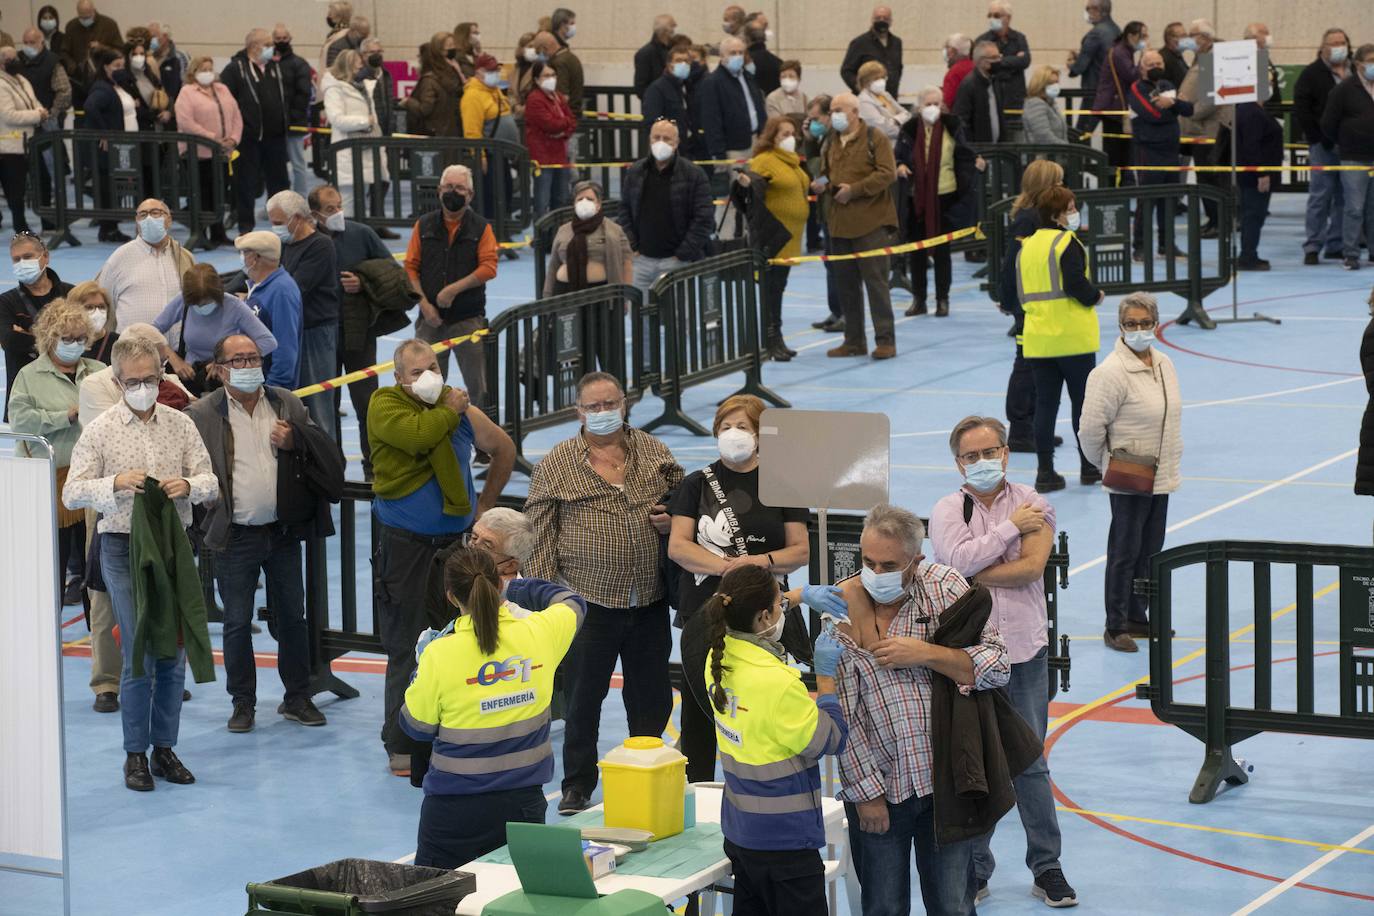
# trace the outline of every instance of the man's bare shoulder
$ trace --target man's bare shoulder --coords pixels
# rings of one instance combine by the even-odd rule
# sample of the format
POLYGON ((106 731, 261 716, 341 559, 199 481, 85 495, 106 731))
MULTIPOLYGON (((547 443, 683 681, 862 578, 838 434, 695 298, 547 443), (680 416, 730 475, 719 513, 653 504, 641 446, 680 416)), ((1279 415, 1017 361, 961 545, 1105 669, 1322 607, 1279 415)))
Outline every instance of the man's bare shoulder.
POLYGON ((854 642, 862 648, 867 648, 875 638, 875 612, 871 599, 864 588, 859 577, 855 576, 843 581, 838 585, 848 606, 849 622, 847 633, 854 642))

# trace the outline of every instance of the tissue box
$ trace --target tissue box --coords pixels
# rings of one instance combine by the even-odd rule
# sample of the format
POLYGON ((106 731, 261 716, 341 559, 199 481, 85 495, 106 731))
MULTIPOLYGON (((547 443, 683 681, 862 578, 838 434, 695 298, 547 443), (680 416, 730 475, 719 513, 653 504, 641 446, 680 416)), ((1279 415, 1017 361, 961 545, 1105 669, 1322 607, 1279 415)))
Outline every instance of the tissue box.
POLYGON ((582 841, 582 848, 584 861, 593 880, 615 871, 616 861, 614 850, 609 846, 594 844, 588 841, 582 841))

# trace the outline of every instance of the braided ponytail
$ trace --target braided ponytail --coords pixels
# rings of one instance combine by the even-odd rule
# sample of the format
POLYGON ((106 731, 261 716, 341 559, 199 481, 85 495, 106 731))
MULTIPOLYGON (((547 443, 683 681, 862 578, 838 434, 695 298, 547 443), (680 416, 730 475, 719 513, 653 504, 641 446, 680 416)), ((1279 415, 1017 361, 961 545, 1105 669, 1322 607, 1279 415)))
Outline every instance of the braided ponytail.
POLYGON ((724 669, 723 662, 724 644, 727 627, 725 614, 727 605, 725 596, 717 594, 710 598, 702 610, 707 614, 707 627, 711 683, 707 688, 712 704, 718 712, 726 712, 726 693, 720 683, 724 669))
POLYGON ((752 632, 757 615, 771 608, 777 599, 778 585, 772 574, 759 566, 747 565, 734 568, 723 577, 716 593, 702 607, 701 612, 707 613, 707 627, 711 682, 708 686, 708 693, 715 710, 724 713, 729 702, 724 688, 720 683, 724 671, 728 670, 723 663, 727 628, 742 632, 752 632))

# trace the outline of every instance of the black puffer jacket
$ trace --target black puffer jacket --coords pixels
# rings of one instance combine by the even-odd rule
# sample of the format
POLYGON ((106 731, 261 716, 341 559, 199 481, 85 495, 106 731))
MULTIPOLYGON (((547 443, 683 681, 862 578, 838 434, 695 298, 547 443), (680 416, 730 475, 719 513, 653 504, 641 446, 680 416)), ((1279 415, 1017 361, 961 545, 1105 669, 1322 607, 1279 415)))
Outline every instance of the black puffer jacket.
POLYGON ((1364 332, 1360 349, 1360 361, 1370 399, 1362 418, 1359 436, 1359 447, 1356 466, 1354 492, 1358 495, 1374 496, 1374 320, 1371 320, 1364 332))
MULTIPOLYGON (((670 189, 673 228, 680 242, 675 255, 680 261, 693 262, 702 259, 714 229, 714 211, 708 178, 702 169, 689 160, 678 156, 673 159, 670 189)), ((633 249, 638 250, 641 202, 646 169, 657 167, 652 158, 646 156, 627 169, 623 180, 621 209, 616 219, 624 229, 633 249)))

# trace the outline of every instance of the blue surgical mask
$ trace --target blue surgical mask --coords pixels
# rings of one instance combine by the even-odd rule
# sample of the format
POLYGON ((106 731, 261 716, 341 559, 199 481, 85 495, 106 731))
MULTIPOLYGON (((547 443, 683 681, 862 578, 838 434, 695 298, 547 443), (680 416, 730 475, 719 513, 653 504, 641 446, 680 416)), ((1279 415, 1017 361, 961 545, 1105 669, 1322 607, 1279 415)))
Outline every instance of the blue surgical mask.
POLYGON ((1146 50, 1147 42, 1142 40, 1136 42, 1135 47, 1135 51, 1142 51, 1146 50))
POLYGON ((678 62, 672 65, 672 75, 679 80, 684 81, 690 76, 690 64, 686 62, 678 62))
POLYGON ((744 71, 750 75, 756 75, 756 66, 754 62, 750 61, 744 65, 744 71))
POLYGON ((827 128, 823 123, 817 120, 811 120, 809 124, 808 130, 813 137, 818 140, 824 138, 827 128))
POLYGON ((1187 51, 1196 52, 1198 49, 1198 43, 1193 37, 1185 37, 1179 40, 1178 47, 1179 51, 1187 51))
POLYGON ((95 17, 80 17, 78 20, 83 27, 89 28, 95 24, 95 17))
POLYGON ((292 233, 286 224, 277 225, 275 224, 270 227, 272 232, 280 239, 283 244, 287 244, 293 241, 292 233))
POLYGON ((55 352, 60 361, 69 365, 75 363, 82 355, 86 349, 84 342, 79 341, 77 342, 59 342, 55 348, 55 352))
POLYGON ((862 584, 873 600, 880 604, 891 604, 900 598, 906 590, 902 580, 906 569, 891 572, 879 573, 864 565, 860 574, 862 584))
POLYGON ((846 132, 849 126, 847 115, 843 112, 832 112, 831 119, 831 127, 838 133, 842 133, 846 132))
POLYGON ((264 374, 261 367, 236 368, 231 367, 229 371, 229 386, 240 392, 249 393, 257 390, 264 383, 264 374))
POLYGON ((147 243, 151 245, 159 244, 168 235, 164 219, 150 216, 138 222, 139 233, 141 238, 147 243))
POLYGON ((218 303, 212 301, 207 303, 199 304, 191 306, 192 310, 198 315, 203 316, 207 316, 213 313, 217 307, 218 303))
POLYGON ((744 68, 744 59, 742 55, 734 55, 725 60, 726 69, 733 74, 737 74, 744 68))
POLYGON ((1142 353, 1150 347, 1155 339, 1155 333, 1153 329, 1146 330, 1122 331, 1123 341, 1135 352, 1142 353))
POLYGON ((1347 46, 1333 46, 1330 50, 1330 62, 1337 65, 1343 63, 1347 57, 1347 46))
POLYGON ((270 45, 266 45, 259 51, 259 58, 261 63, 265 65, 271 61, 275 52, 274 46, 270 45))
POLYGON ((585 424, 587 431, 595 435, 603 436, 612 434, 620 430, 625 425, 621 410, 613 410, 588 413, 585 417, 585 424))
POLYGON ((156 52, 160 47, 160 39, 156 37, 152 37, 149 42, 148 49, 151 52, 156 52))
POLYGON ((987 493, 996 489, 1001 483, 1006 475, 1000 458, 980 460, 964 467, 967 482, 973 489, 981 493, 987 493))
POLYGON ((13 272, 17 281, 26 285, 30 285, 36 282, 44 273, 40 259, 29 258, 13 263, 13 272))
POLYGON ((22 53, 29 59, 33 59, 39 54, 41 49, 34 48, 24 44, 21 48, 22 53))
POLYGON ((1372 82, 1374 82, 1374 62, 1372 62, 1363 64, 1363 72, 1365 80, 1372 82))

